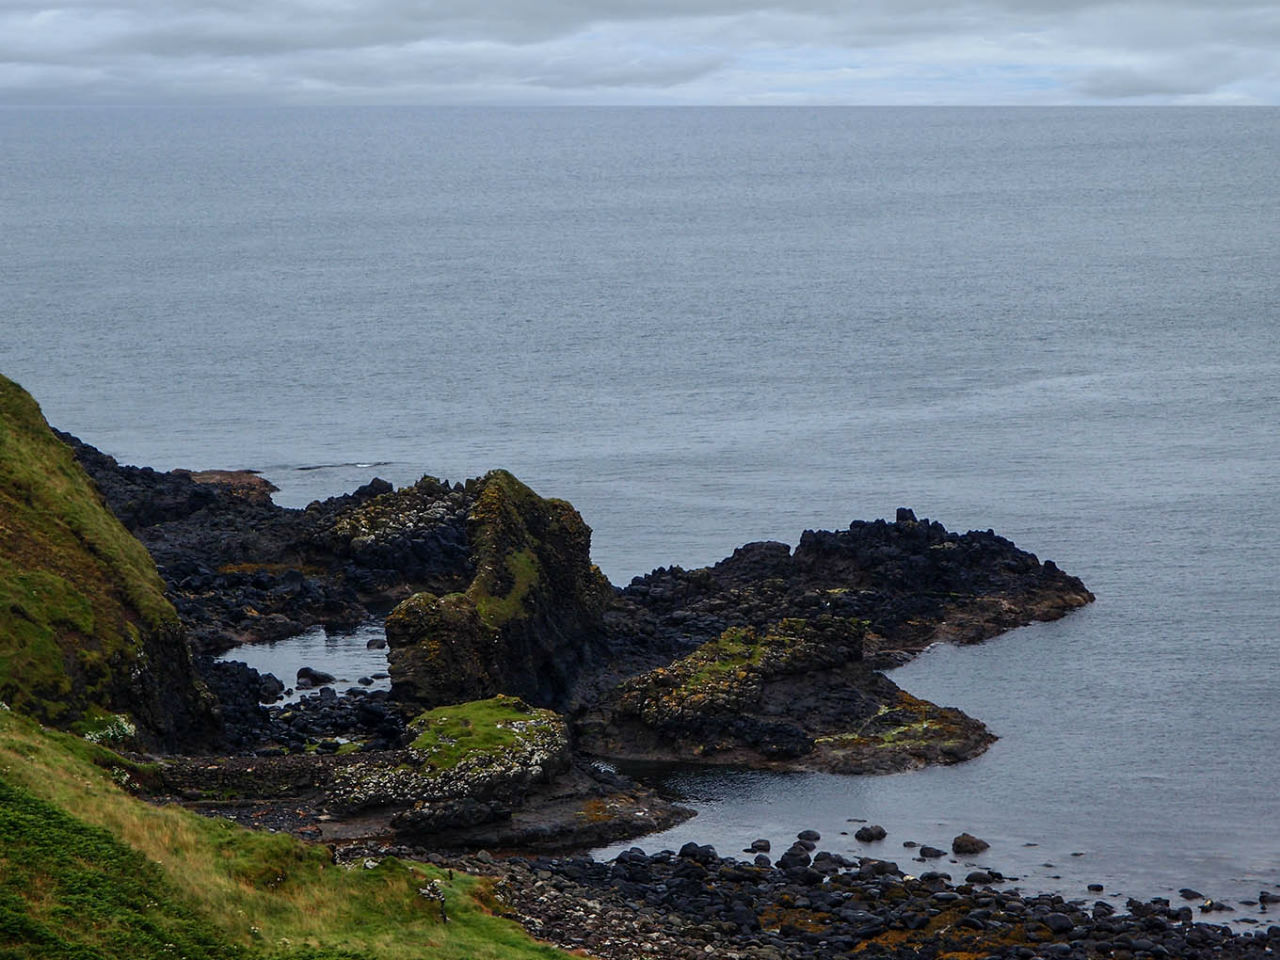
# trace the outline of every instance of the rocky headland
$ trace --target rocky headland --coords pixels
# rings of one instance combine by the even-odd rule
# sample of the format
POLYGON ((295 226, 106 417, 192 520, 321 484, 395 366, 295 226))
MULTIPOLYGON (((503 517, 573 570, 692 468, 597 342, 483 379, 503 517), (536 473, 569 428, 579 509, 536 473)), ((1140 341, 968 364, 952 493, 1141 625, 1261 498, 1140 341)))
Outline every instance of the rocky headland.
POLYGON ((687 761, 856 774, 891 772, 972 758, 996 739, 977 718, 910 696, 881 672, 936 641, 975 642, 1028 622, 1059 617, 1093 598, 1080 581, 989 531, 957 534, 901 508, 894 521, 854 522, 845 531, 805 531, 795 549, 777 542, 749 543, 708 569, 660 568, 617 589, 590 562, 590 530, 570 503, 541 497, 504 470, 456 484, 427 477, 399 491, 377 478, 353 493, 290 510, 273 504, 269 482, 247 471, 162 472, 124 465, 70 435, 59 434, 119 522, 149 550, 196 660, 193 686, 215 702, 217 761, 164 759, 159 783, 169 796, 337 840, 395 836, 454 845, 563 848, 643 833, 688 815, 598 760, 687 761), (284 689, 323 677, 271 677, 214 656, 253 642, 283 639, 318 625, 334 631, 384 617, 390 692, 322 690, 293 704, 272 705, 284 689), (417 730, 438 710, 492 735, 474 740, 464 777, 423 756, 417 730), (558 747, 535 760, 509 748, 508 733, 529 724, 488 708, 496 697, 555 719, 558 747))

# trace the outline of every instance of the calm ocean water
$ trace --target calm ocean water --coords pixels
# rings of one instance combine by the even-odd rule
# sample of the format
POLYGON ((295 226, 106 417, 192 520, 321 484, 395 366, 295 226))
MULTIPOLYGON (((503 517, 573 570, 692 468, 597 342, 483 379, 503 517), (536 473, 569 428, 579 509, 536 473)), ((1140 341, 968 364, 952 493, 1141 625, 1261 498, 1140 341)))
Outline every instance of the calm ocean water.
POLYGON ((761 834, 779 842, 810 825, 843 850, 848 818, 871 818, 891 830, 880 852, 901 857, 904 838, 939 844, 965 828, 993 842, 986 863, 1076 896, 1090 879, 1144 897, 1185 885, 1235 899, 1280 883, 1280 480, 1280 188, 1280 111, 1269 109, 4 110, 0 121, 0 369, 34 392, 52 422, 129 461, 160 466, 261 468, 294 506, 381 475, 402 484, 425 472, 456 479, 505 465, 545 494, 571 499, 595 529, 595 556, 615 583, 660 564, 714 562, 740 543, 888 515, 901 504, 958 529, 991 527, 1083 578, 1099 597, 1092 609, 973 648, 932 650, 896 677, 912 691, 982 716, 1002 738, 984 758, 958 767, 875 779, 720 774, 678 778, 704 813, 648 847, 704 839, 730 851, 761 834))

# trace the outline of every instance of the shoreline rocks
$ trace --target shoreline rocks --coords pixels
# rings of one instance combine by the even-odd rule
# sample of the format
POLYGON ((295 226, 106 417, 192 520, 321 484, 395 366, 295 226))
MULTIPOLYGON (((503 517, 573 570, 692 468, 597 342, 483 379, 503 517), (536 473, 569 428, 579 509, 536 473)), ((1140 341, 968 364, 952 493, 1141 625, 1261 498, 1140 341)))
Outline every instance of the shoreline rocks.
POLYGON ((762 855, 748 862, 719 857, 712 847, 690 843, 680 850, 648 854, 636 847, 605 863, 577 857, 435 858, 436 862, 501 879, 496 891, 508 915, 539 937, 605 960, 626 960, 654 956, 684 960, 708 956, 757 960, 842 957, 850 954, 902 958, 943 957, 1064 958, 1269 958, 1280 948, 1280 925, 1239 934, 1224 926, 1196 921, 1190 907, 1171 907, 1166 900, 1129 901, 1124 915, 1102 900, 1093 904, 973 882, 953 884, 937 873, 913 878, 892 862, 796 848, 772 864, 762 855))

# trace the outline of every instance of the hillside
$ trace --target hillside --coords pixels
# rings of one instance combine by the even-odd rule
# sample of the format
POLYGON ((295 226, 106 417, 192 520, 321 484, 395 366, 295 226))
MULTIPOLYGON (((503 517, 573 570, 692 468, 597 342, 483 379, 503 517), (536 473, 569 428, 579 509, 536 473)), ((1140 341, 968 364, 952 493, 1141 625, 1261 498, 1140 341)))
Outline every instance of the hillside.
POLYGON ((175 806, 154 807, 132 797, 124 787, 148 776, 148 770, 75 736, 46 730, 11 711, 0 709, 0 956, 16 960, 202 958, 333 958, 382 960, 488 958, 508 960, 553 960, 567 955, 533 941, 514 924, 488 914, 489 881, 390 858, 335 865, 327 847, 306 844, 286 835, 250 831, 219 819, 206 819, 175 806), (443 894, 448 922, 442 922, 439 901, 421 893, 435 883, 443 894))
POLYGON ((0 700, 47 723, 106 738, 127 736, 135 729, 140 740, 164 745, 206 734, 212 727, 211 699, 198 681, 173 608, 165 598, 162 583, 145 548, 107 510, 95 486, 74 459, 70 450, 53 435, 34 400, 14 382, 0 376, 0 700))

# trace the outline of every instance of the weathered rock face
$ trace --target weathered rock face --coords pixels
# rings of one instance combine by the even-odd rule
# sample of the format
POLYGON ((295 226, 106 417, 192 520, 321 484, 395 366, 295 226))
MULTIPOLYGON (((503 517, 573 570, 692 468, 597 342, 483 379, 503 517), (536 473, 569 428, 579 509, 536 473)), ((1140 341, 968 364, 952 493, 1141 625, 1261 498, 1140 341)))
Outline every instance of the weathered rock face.
POLYGON ((902 508, 895 521, 855 522, 841 532, 805 532, 795 550, 776 542, 749 543, 715 566, 690 571, 663 567, 635 580, 616 597, 605 619, 615 667, 612 691, 601 682, 598 706, 580 723, 584 748, 609 755, 770 765, 786 759, 789 765, 849 773, 885 772, 961 760, 982 752, 995 739, 981 723, 960 712, 912 698, 871 668, 899 664, 927 645, 940 640, 976 642, 1025 623, 1056 618, 1094 599, 1080 581, 989 531, 955 534, 902 508), (856 656, 832 656, 833 645, 797 640, 820 623, 862 623, 856 656))
POLYGON ((920 766, 928 762, 953 762, 978 754, 994 739, 979 722, 961 713, 912 698, 883 676, 861 663, 864 622, 822 615, 811 619, 787 619, 760 631, 752 627, 734 627, 674 663, 625 682, 580 724, 581 745, 589 751, 638 759, 685 760, 769 765, 776 763, 849 773, 888 772, 920 766))
POLYGON ((647 727, 677 755, 703 756, 746 748, 772 758, 794 757, 809 753, 814 746, 802 723, 767 698, 766 689, 782 680, 816 672, 828 672, 860 661, 863 626, 860 622, 823 617, 813 620, 787 619, 761 633, 752 628, 732 628, 673 664, 624 683, 617 690, 613 720, 619 722, 633 721, 647 727))
POLYGON ((692 648, 733 627, 761 627, 785 617, 802 618, 821 614, 865 620, 869 624, 865 645, 868 660, 878 664, 893 664, 935 641, 976 642, 1032 621, 1056 619, 1094 599, 1082 582, 989 531, 956 534, 903 508, 894 523, 855 521, 844 531, 805 531, 793 553, 785 543, 768 542, 747 544, 713 567, 687 571, 678 567, 662 568, 635 580, 621 592, 607 618, 614 646, 638 659, 648 653, 692 648))
POLYGON ((45 722, 101 737, 134 737, 146 744, 172 746, 179 742, 204 741, 216 728, 212 698, 196 677, 183 631, 148 552, 115 518, 69 450, 50 430, 33 399, 14 382, 0 378, 0 700, 45 722))
POLYGON ((540 498, 506 471, 494 471, 466 486, 474 501, 466 522, 474 575, 465 589, 443 596, 422 592, 397 607, 386 621, 393 695, 407 702, 429 707, 505 693, 520 696, 539 706, 564 706, 580 674, 590 662, 602 632, 604 607, 612 593, 608 582, 589 560, 590 530, 568 502, 540 498))

